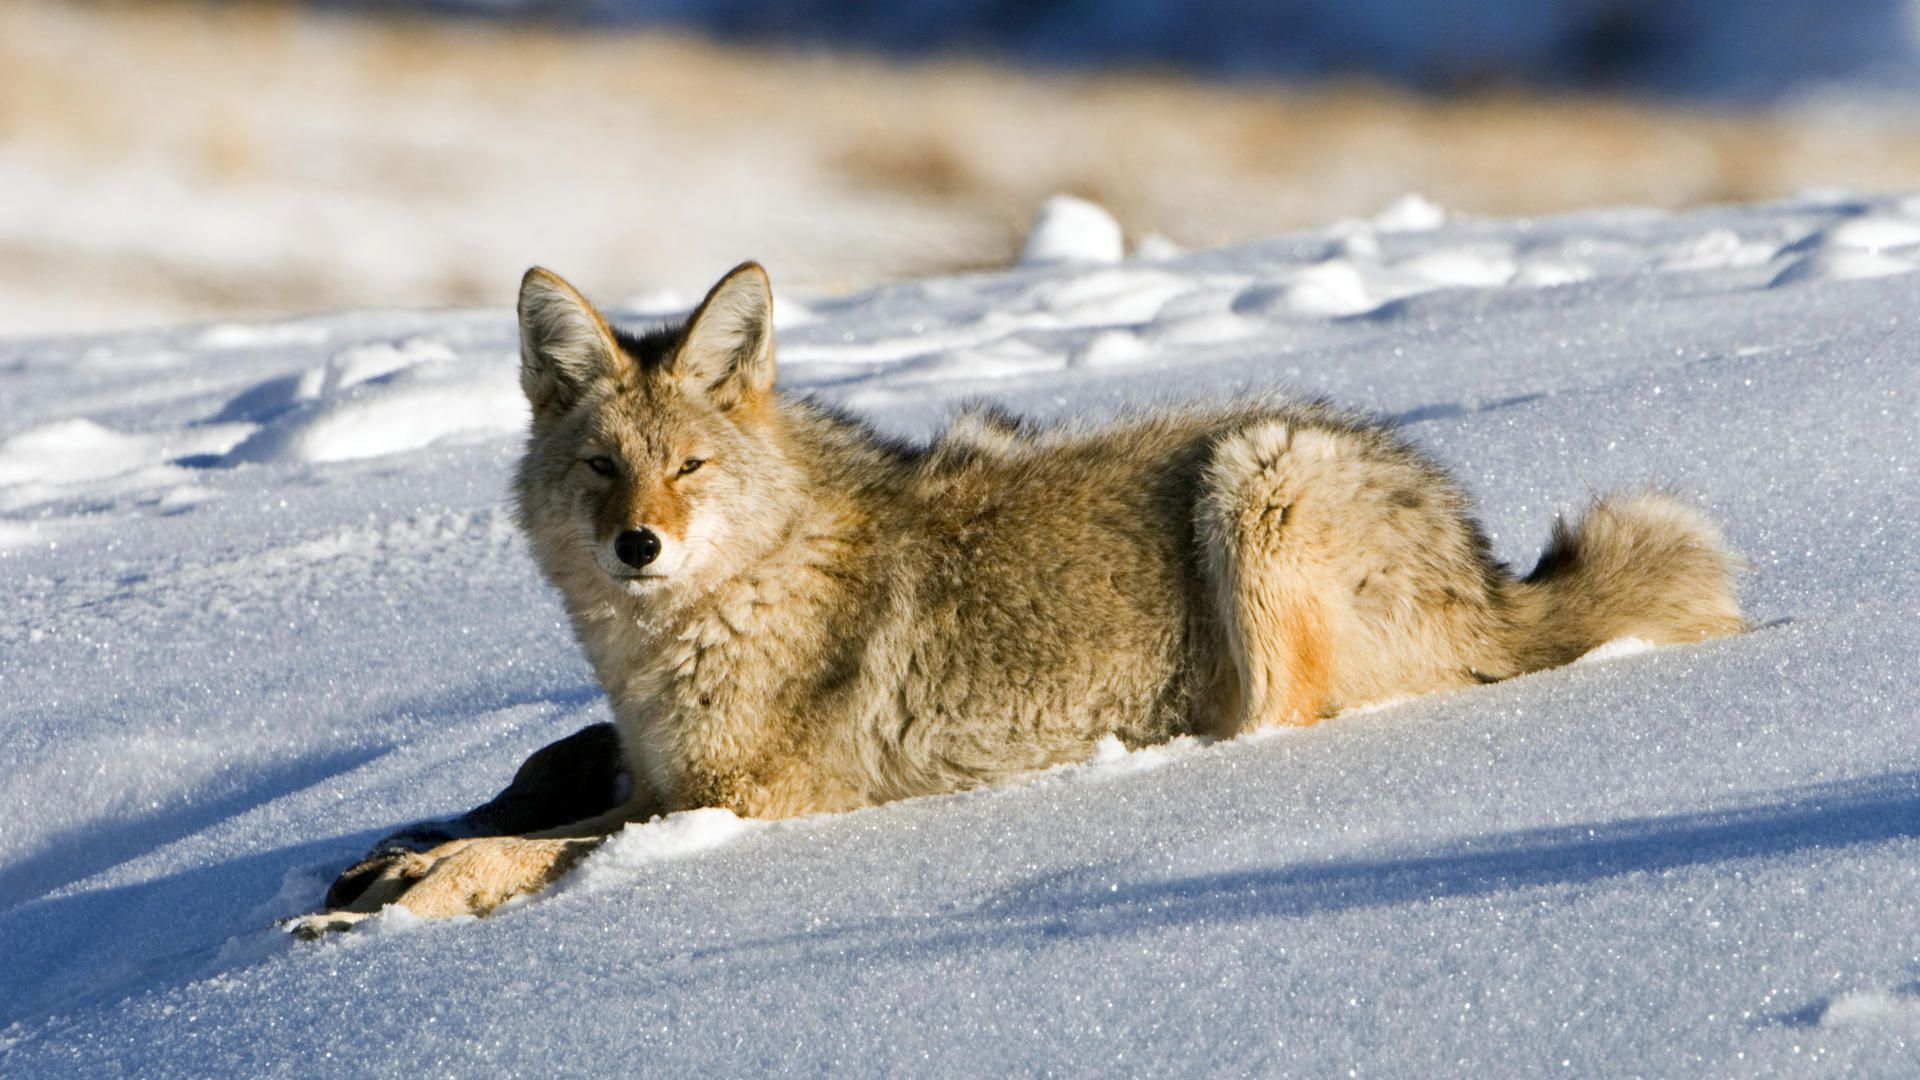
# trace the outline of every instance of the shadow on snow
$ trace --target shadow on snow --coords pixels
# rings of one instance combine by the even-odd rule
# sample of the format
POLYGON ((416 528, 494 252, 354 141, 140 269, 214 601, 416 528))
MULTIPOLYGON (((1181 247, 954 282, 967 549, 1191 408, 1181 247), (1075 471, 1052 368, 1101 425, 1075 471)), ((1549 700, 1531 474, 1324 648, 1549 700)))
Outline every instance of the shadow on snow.
POLYGON ((1343 858, 1142 882, 1125 863, 1081 867, 1037 877, 951 919, 949 928, 930 931, 926 916, 863 922, 823 931, 746 942, 714 953, 766 953, 798 948, 811 964, 829 957, 882 957, 890 954, 1030 946, 1038 940, 1130 934, 1165 927, 1293 918, 1389 906, 1426 903, 1540 887, 1593 884, 1624 876, 1920 837, 1920 772, 1900 772, 1866 779, 1792 789, 1774 802, 1745 808, 1523 830, 1447 842, 1437 850, 1343 858))

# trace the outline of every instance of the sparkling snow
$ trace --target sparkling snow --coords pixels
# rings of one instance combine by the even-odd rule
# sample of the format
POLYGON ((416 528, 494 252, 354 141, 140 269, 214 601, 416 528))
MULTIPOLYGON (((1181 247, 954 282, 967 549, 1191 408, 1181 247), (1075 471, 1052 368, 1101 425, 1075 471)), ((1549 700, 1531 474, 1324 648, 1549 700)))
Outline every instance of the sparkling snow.
POLYGON ((525 412, 514 386, 514 330, 507 312, 342 314, 283 323, 0 344, 0 723, 7 781, 0 787, 0 1074, 1037 1073, 1911 1075, 1920 1068, 1920 482, 1919 202, 1821 192, 1793 202, 1684 214, 1606 211, 1528 222, 1474 221, 1410 200, 1375 219, 1228 249, 1079 262, 810 298, 782 332, 783 384, 854 407, 887 432, 924 436, 956 402, 982 395, 1040 416, 1098 415, 1134 405, 1281 385, 1377 411, 1450 466, 1475 494, 1499 556, 1527 564, 1557 514, 1608 488, 1669 484, 1710 508, 1746 559, 1751 635, 1692 648, 1604 647, 1588 663, 1243 740, 1120 750, 1000 788, 772 825, 706 809, 627 829, 559 888, 484 919, 433 924, 392 912, 332 941, 297 944, 273 923, 312 907, 332 875, 388 829, 484 800, 531 750, 607 714, 555 600, 538 581, 502 503, 525 412))

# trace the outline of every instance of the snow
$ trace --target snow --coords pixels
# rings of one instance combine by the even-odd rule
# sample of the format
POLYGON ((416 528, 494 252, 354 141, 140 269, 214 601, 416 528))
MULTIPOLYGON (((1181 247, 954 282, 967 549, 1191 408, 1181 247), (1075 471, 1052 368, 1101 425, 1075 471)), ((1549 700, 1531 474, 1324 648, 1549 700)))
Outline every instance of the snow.
POLYGON ((297 944, 274 921, 312 908, 332 875, 396 825, 476 805, 537 747, 607 715, 598 690, 503 508, 522 421, 508 312, 344 313, 282 323, 0 343, 0 737, 7 781, 0 788, 0 1075, 887 1072, 1910 1075, 1920 1066, 1920 685, 1920 540, 1920 336, 1914 325, 1920 201, 1820 192, 1787 202, 1670 215, 1621 209, 1518 222, 1400 213, 1232 248, 913 281, 852 295, 799 297, 806 317, 781 328, 783 385, 853 407, 886 432, 924 437, 957 402, 984 395, 1036 416, 1082 415, 1277 384, 1377 411, 1450 467, 1474 493, 1499 556, 1528 563, 1558 514, 1603 489, 1666 484, 1707 506, 1745 557, 1750 635, 1690 648, 1611 643, 1575 666, 1246 739, 1122 750, 1001 787, 777 824, 705 809, 626 829, 557 888, 482 920, 426 922, 393 911, 331 941, 297 944))
POLYGON ((1121 226, 1106 209, 1094 203, 1073 196, 1061 194, 1046 199, 1036 216, 1019 259, 1020 265, 1031 266, 1070 263, 1110 264, 1119 262, 1124 256, 1124 240, 1121 226))
POLYGON ((248 391, 222 409, 222 414, 264 418, 262 426, 229 452, 234 461, 292 460, 322 462, 377 456, 423 447, 455 435, 510 433, 525 430, 528 411, 513 373, 490 369, 482 379, 440 342, 415 339, 398 346, 382 343, 349 348, 291 381, 275 380, 248 391))
POLYGON ((1374 216, 1373 223, 1379 230, 1389 232, 1409 232, 1424 231, 1437 228, 1446 221, 1446 212, 1443 208, 1418 193, 1409 193, 1397 199, 1374 216))
POLYGON ((1639 638, 1627 637, 1607 642, 1578 658, 1574 663, 1599 663, 1646 652, 1656 648, 1654 644, 1639 638))
POLYGON ((1872 1027, 1883 1026, 1904 1030, 1906 1034, 1920 1035, 1920 997, 1911 992, 1897 993, 1875 990, 1850 992, 1840 995, 1825 1007, 1820 1016, 1820 1025, 1824 1027, 1872 1027))

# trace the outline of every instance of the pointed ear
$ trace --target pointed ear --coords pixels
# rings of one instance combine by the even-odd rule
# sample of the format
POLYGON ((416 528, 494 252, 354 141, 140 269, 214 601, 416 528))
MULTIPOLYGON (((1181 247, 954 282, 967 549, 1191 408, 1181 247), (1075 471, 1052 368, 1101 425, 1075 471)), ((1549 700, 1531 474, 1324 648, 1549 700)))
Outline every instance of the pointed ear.
POLYGON ((689 320, 672 368, 689 389, 704 394, 725 410, 754 401, 771 391, 775 377, 771 287, 766 272, 755 262, 745 262, 728 273, 713 288, 689 320))
POLYGON ((612 330, 596 310, 566 281, 544 268, 534 267, 523 277, 518 303, 522 363, 521 384, 537 418, 557 416, 568 410, 593 380, 614 373, 620 354, 612 330))

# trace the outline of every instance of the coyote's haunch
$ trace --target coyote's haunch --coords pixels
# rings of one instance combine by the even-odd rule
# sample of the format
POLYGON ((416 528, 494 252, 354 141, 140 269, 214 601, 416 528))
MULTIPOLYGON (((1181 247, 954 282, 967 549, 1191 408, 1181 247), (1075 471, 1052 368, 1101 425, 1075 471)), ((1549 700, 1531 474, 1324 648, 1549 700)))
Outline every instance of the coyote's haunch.
POLYGON ((1462 493, 1439 468, 1376 423, 1319 403, 1264 398, 1230 406, 1151 410, 1103 425, 1033 426, 988 406, 963 411, 930 446, 901 445, 829 407, 776 394, 771 286, 751 262, 722 278, 686 323, 635 335, 612 326, 562 279, 540 268, 526 274, 519 299, 524 388, 534 420, 515 484, 518 518, 541 570, 559 591, 612 710, 618 739, 597 728, 535 755, 507 793, 449 828, 404 832, 335 882, 326 913, 295 922, 307 935, 344 926, 392 902, 425 917, 480 913, 551 882, 613 830, 660 813, 712 805, 763 818, 832 811, 975 786, 1085 757, 1109 733, 1134 746, 1193 732, 1222 738, 1270 725, 1308 724, 1372 701, 1494 681, 1566 662, 1615 637, 1692 642, 1742 630, 1731 582, 1736 561, 1707 517, 1661 493, 1600 499, 1576 526, 1558 526, 1536 569, 1518 578, 1494 561, 1462 493))

